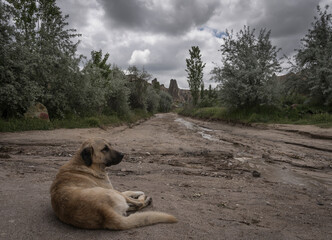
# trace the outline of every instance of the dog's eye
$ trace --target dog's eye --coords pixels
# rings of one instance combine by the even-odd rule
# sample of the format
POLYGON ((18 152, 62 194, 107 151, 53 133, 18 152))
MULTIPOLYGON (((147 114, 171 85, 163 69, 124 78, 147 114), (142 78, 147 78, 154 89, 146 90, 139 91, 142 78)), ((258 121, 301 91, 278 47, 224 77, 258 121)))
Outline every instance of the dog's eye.
POLYGON ((104 145, 106 146, 100 151, 104 152, 108 152, 110 150, 108 146, 104 145))

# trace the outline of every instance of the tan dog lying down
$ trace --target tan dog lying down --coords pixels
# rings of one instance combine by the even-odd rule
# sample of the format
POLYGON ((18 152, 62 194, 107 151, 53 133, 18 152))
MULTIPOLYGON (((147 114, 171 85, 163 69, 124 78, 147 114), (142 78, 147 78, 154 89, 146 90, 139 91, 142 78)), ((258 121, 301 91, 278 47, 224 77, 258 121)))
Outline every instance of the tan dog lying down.
POLYGON ((112 149, 109 143, 102 139, 94 139, 84 142, 79 150, 73 158, 67 163, 61 167, 50 189, 52 206, 55 213, 61 221, 81 228, 94 229, 109 229, 120 230, 160 223, 174 223, 178 221, 174 216, 160 212, 146 212, 136 213, 126 216, 127 211, 134 211, 139 210, 147 206, 151 203, 151 198, 145 196, 143 192, 137 191, 133 191, 119 192, 113 189, 112 185, 105 170, 106 167, 120 163, 123 157, 123 154, 112 149))

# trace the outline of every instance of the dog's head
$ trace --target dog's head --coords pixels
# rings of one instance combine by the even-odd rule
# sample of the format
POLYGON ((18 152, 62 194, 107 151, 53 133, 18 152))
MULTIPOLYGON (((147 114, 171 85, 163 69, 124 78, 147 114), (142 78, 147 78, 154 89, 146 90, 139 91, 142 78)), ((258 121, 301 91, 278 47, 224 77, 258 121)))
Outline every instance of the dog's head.
POLYGON ((110 143, 103 139, 90 139, 83 143, 81 148, 80 151, 80 156, 85 165, 89 167, 93 165, 93 164, 104 165, 106 167, 120 163, 123 158, 124 154, 115 150, 112 148, 110 143))

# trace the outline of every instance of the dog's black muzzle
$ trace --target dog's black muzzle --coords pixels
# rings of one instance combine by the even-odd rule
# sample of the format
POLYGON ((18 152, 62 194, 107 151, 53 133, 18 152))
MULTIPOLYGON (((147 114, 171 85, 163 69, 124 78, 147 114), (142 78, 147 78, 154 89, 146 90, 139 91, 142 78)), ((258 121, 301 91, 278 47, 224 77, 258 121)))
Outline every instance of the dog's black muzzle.
POLYGON ((120 152, 117 152, 113 155, 115 156, 112 156, 111 160, 106 163, 107 168, 109 166, 110 166, 119 164, 122 160, 124 156, 124 154, 120 152))

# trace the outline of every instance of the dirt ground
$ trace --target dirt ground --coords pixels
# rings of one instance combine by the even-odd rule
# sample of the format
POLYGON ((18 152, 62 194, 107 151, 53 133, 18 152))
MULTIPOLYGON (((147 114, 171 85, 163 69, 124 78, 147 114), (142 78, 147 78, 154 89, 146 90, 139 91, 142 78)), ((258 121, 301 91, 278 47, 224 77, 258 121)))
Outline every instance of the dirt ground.
POLYGON ((169 113, 160 114, 140 124, 103 129, 61 129, 49 131, 35 131, 12 133, 0 133, 0 239, 187 239, 332 239, 332 129, 322 129, 311 126, 267 125, 245 126, 195 120, 169 113), (107 139, 114 144, 114 148, 127 154, 122 162, 108 170, 113 186, 120 191, 129 190, 141 190, 153 198, 153 205, 146 210, 156 210, 174 214, 180 222, 174 224, 161 224, 124 231, 94 230, 82 230, 62 223, 53 214, 50 202, 49 189, 59 167, 71 158, 82 141, 92 137, 101 137, 107 139))

